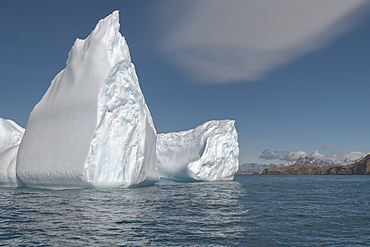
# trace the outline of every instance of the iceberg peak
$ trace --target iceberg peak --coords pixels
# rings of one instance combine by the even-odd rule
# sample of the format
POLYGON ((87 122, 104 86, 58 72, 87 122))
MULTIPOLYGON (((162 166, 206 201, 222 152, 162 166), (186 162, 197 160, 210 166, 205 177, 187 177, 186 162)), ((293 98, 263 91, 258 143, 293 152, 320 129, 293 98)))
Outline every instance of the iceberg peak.
POLYGON ((65 68, 54 78, 49 88, 42 99, 34 108, 30 115, 25 134, 19 149, 17 167, 17 177, 23 186, 41 188, 119 187, 124 187, 153 184, 159 179, 156 167, 156 133, 151 116, 140 88, 134 65, 131 62, 130 53, 125 38, 119 33, 119 11, 114 12, 98 22, 95 28, 85 40, 77 39, 69 53, 65 68))

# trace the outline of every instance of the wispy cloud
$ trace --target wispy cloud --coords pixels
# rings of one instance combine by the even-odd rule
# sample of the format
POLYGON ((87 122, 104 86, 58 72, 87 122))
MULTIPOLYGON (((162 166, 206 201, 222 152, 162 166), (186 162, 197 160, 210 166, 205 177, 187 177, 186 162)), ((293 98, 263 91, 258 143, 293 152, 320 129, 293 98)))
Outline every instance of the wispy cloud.
MULTIPOLYGON (((357 22, 360 16, 356 11, 364 7, 369 7, 370 1, 362 0, 236 0, 224 1, 220 0, 187 0, 187 12, 183 19, 172 25, 171 29, 161 42, 161 50, 172 63, 194 79, 210 83, 221 83, 261 79, 272 70, 290 62, 308 52, 324 47, 330 41, 352 28, 357 22)), ((168 4, 176 4, 175 1, 169 1, 168 4)))
POLYGON ((323 149, 328 151, 332 154, 336 153, 335 152, 335 149, 331 146, 329 144, 325 144, 321 146, 320 145, 320 149, 323 149))
MULTIPOLYGON (((305 157, 307 156, 316 158, 325 161, 329 161, 333 163, 344 163, 356 160, 363 157, 367 155, 368 154, 356 151, 351 151, 340 155, 330 154, 323 154, 318 151, 319 150, 314 150, 309 154, 308 154, 304 151, 272 151, 269 149, 265 149, 260 156, 261 159, 270 160, 278 160, 290 162, 298 160, 301 157, 305 157)), ((332 149, 327 143, 325 146, 329 147, 332 149)))
POLYGON ((309 155, 306 152, 302 151, 272 151, 269 149, 265 149, 260 156, 261 159, 270 160, 276 160, 276 159, 284 161, 295 161, 301 157, 305 157, 309 155))

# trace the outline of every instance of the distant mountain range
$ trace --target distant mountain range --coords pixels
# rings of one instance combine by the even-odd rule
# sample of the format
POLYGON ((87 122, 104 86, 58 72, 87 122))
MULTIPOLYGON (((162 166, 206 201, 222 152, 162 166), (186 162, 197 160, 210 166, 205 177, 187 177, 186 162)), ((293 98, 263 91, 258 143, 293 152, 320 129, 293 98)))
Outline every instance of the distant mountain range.
POLYGON ((318 159, 314 157, 305 156, 307 157, 302 157, 300 158, 295 162, 293 164, 312 165, 310 166, 323 166, 336 164, 332 161, 325 161, 318 159))
POLYGON ((292 165, 307 165, 311 166, 320 167, 334 165, 339 166, 337 165, 343 166, 359 161, 364 158, 363 157, 359 159, 355 160, 345 159, 344 161, 340 162, 332 160, 323 161, 323 160, 310 156, 306 156, 298 159, 297 161, 279 165, 273 164, 246 163, 241 165, 238 172, 237 171, 236 175, 242 175, 255 174, 263 172, 265 169, 274 168, 278 168, 285 169, 282 167, 288 167, 292 165))
POLYGON ((257 172, 261 172, 265 169, 268 168, 273 168, 281 166, 283 166, 283 164, 279 165, 271 164, 267 164, 249 163, 245 163, 247 164, 242 164, 239 169, 238 173, 248 174, 249 173, 257 172))
POLYGON ((358 161, 364 158, 365 157, 362 157, 356 160, 352 160, 348 158, 342 161, 338 161, 330 160, 324 161, 320 159, 313 157, 305 156, 307 157, 302 157, 300 158, 295 162, 292 164, 300 164, 316 166, 338 165, 345 165, 353 163, 358 161))
POLYGON ((367 155, 366 157, 354 163, 347 165, 322 165, 322 166, 302 164, 295 163, 295 164, 288 166, 269 168, 263 170, 262 175, 370 175, 370 155, 367 155))

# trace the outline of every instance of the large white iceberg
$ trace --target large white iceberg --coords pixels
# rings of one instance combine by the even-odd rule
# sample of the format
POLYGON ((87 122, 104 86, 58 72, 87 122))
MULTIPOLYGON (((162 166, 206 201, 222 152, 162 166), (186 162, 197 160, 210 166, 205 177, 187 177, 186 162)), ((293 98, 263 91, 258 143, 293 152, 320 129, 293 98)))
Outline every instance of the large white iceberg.
POLYGON ((192 130, 170 133, 158 134, 157 141, 157 155, 159 172, 161 177, 179 181, 204 181, 227 180, 232 180, 239 167, 238 156, 239 156, 238 139, 238 135, 234 125, 236 121, 230 120, 213 120, 205 123, 192 130))
POLYGON ((24 133, 24 129, 18 125, 13 121, 0 118, 0 187, 17 187, 16 170, 16 164, 18 148, 21 141, 24 133))
POLYGON ((129 50, 124 37, 119 32, 119 12, 116 11, 104 19, 100 20, 96 27, 85 40, 77 39, 69 53, 65 68, 54 78, 49 88, 41 100, 34 108, 30 115, 25 134, 19 148, 16 174, 22 186, 38 188, 73 188, 96 187, 124 187, 154 184, 159 178, 157 169, 156 150, 156 133, 151 116, 140 88, 134 66, 131 62, 129 50))

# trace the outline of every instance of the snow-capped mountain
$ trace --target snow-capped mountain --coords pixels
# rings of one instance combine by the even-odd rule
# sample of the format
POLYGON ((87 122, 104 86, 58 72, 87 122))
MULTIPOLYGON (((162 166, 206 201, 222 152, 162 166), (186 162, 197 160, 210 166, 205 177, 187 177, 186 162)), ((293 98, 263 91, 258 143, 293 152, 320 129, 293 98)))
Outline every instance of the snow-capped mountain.
POLYGON ((300 164, 316 166, 323 166, 335 164, 334 161, 325 161, 318 159, 314 157, 304 156, 306 157, 301 157, 293 164, 300 164))
POLYGON ((357 159, 353 159, 347 158, 342 161, 340 160, 324 160, 326 161, 310 156, 306 156, 298 159, 294 164, 300 164, 316 166, 338 165, 344 165, 348 164, 353 163, 362 159, 364 157, 361 157, 357 159))

